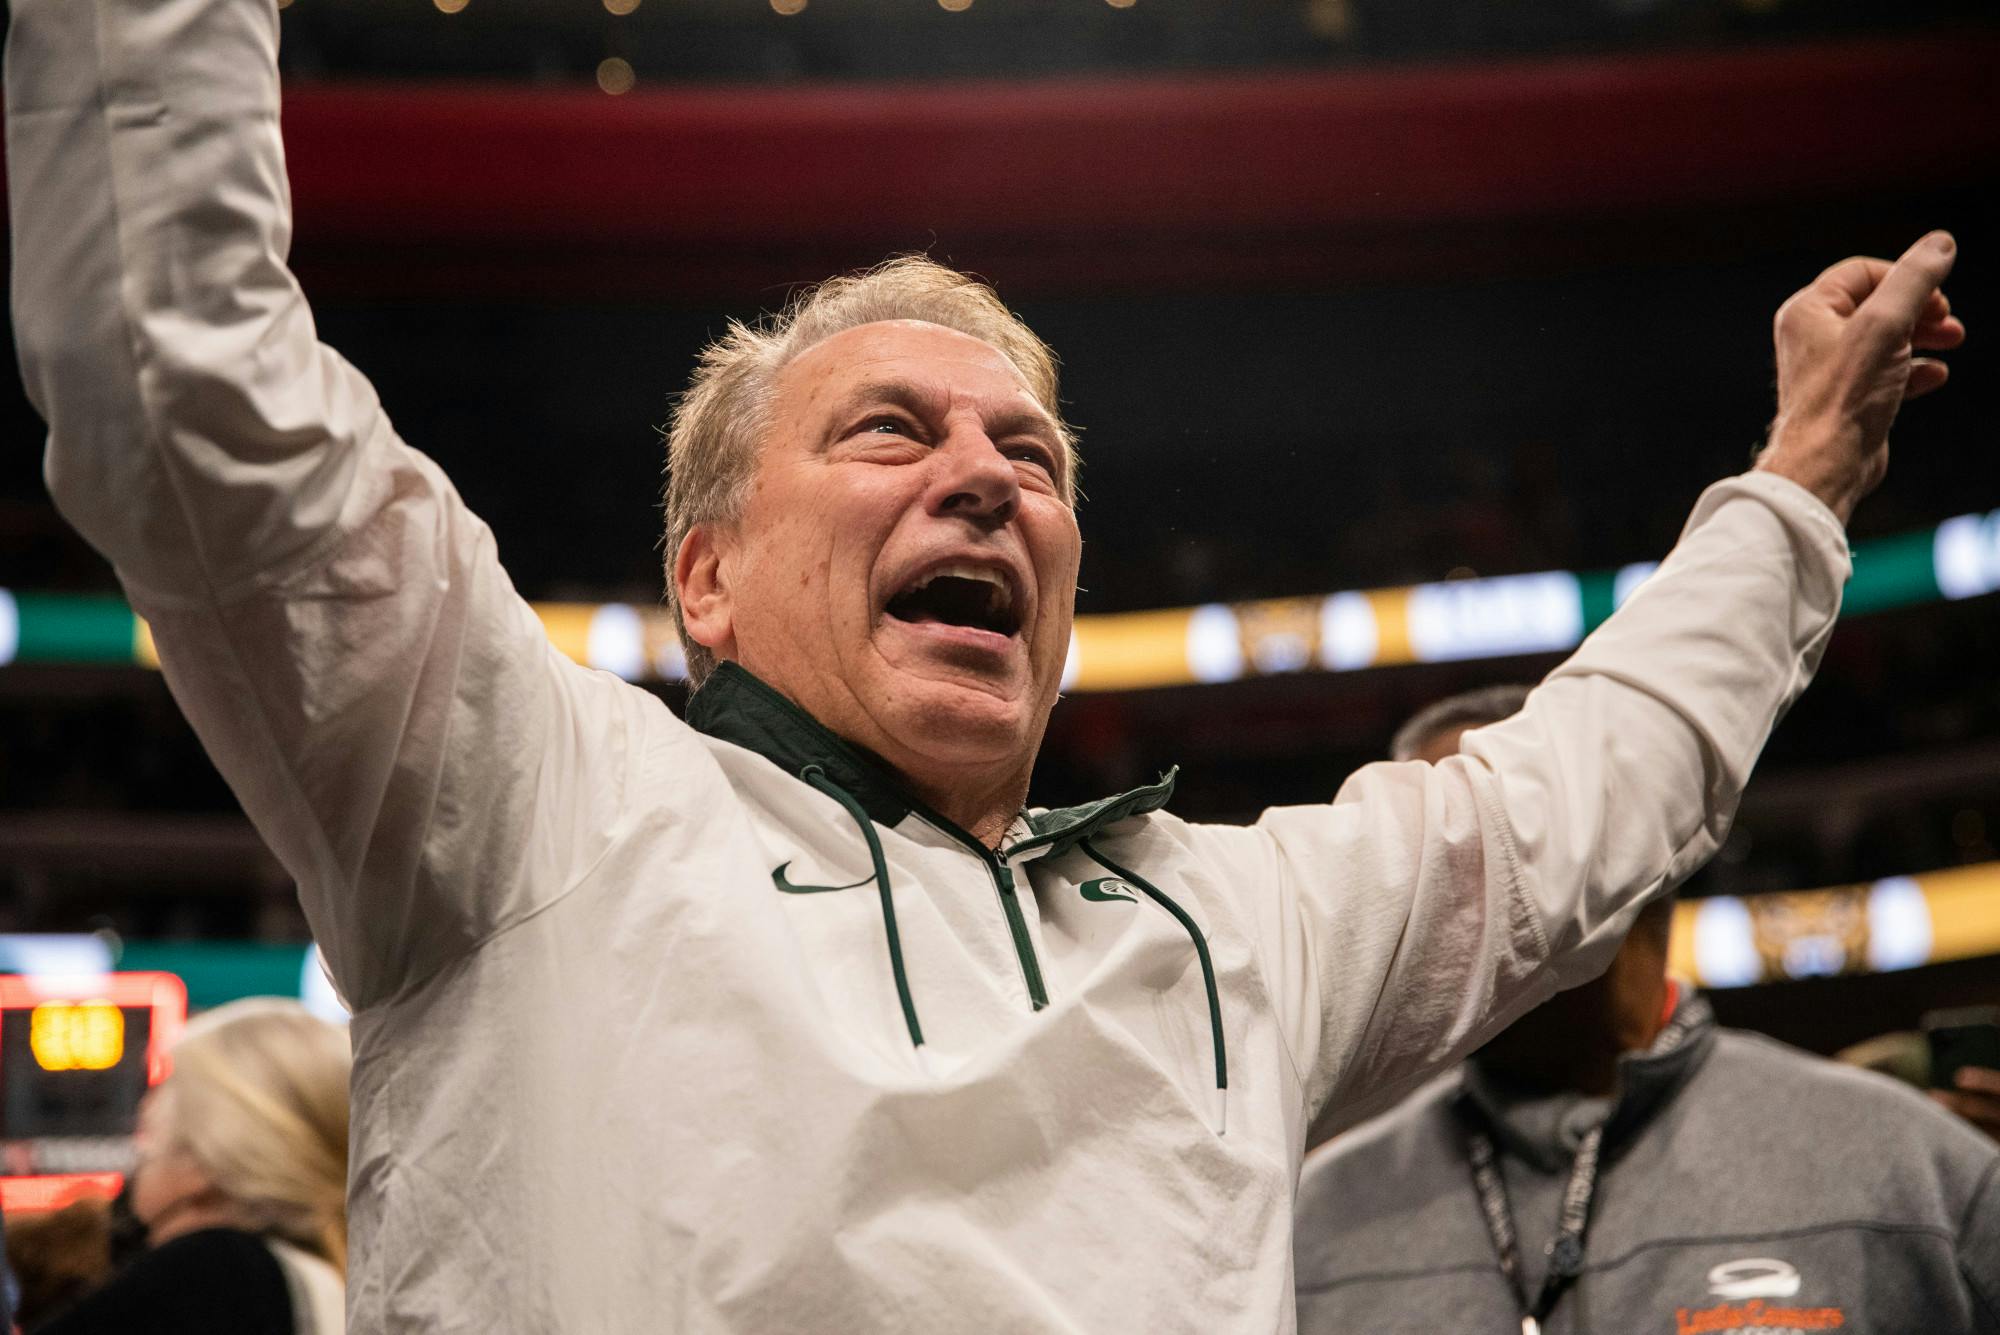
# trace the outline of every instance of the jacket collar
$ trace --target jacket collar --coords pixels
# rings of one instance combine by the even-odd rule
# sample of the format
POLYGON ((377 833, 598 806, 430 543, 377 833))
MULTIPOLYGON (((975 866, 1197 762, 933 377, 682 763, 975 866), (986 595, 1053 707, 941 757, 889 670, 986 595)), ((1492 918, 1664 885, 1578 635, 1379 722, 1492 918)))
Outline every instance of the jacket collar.
POLYGON ((1008 851, 1013 852, 1046 846, 1045 856, 1058 856, 1106 826, 1129 817, 1161 809, 1172 797, 1178 773, 1178 766, 1170 768, 1157 782, 1087 804, 1029 814, 1030 835, 1008 851))
MULTIPOLYGON (((972 837, 910 795, 893 768, 879 757, 832 732, 782 694, 736 663, 723 661, 690 698, 685 720, 700 732, 758 753, 796 778, 809 765, 818 765, 832 781, 852 795, 874 822, 892 828, 913 813, 967 843, 972 837)), ((1004 851, 1009 855, 1035 848, 1055 856, 1113 822, 1162 808, 1172 796, 1177 770, 1170 770, 1159 782, 1087 804, 1026 815, 1029 835, 1004 851)))
POLYGON ((1614 1100, 1589 1100, 1577 1095, 1526 1094, 1485 1070, 1475 1058, 1464 1065, 1463 1090, 1494 1130, 1495 1139, 1508 1151, 1550 1173, 1568 1167, 1576 1151, 1575 1140, 1598 1118, 1586 1116, 1593 1109, 1609 1108, 1603 1117, 1606 1151, 1615 1151, 1657 1116, 1707 1059, 1715 1039, 1715 1022, 1711 1004, 1687 983, 1682 981, 1672 1016, 1646 1051, 1627 1053, 1617 1062, 1618 1092, 1614 1100))
POLYGON ((890 766, 878 757, 836 735, 768 684, 733 662, 722 662, 689 700, 685 720, 700 732, 754 751, 797 778, 808 765, 819 765, 830 779, 854 797, 874 822, 893 828, 919 805, 904 791, 890 766))

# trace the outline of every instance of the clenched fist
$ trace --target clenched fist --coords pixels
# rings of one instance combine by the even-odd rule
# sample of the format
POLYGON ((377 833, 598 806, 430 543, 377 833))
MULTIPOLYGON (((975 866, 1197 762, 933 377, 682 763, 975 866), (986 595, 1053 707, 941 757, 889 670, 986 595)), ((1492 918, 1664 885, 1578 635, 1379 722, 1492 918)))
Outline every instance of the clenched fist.
POLYGON ((1888 432, 1902 403, 1943 386, 1949 371, 1940 360, 1917 354, 1955 348, 1966 334, 1940 288, 1955 259, 1955 241, 1940 230, 1923 237, 1894 263, 1859 256, 1834 265, 1784 303, 1775 319, 1778 413, 1757 467, 1789 478, 1813 492, 1845 523, 1857 502, 1880 483, 1888 465, 1888 432))

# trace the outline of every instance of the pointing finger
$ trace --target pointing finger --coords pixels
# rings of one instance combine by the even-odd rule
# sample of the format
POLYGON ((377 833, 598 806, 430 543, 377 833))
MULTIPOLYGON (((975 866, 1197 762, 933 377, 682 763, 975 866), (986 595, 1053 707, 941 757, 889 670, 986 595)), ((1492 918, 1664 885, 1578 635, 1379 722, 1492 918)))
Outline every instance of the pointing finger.
POLYGON ((1934 231, 1909 248, 1888 271, 1862 303, 1861 311, 1875 316, 1878 327, 1891 331, 1896 342, 1905 339, 1950 271, 1955 257, 1955 241, 1948 232, 1934 231))

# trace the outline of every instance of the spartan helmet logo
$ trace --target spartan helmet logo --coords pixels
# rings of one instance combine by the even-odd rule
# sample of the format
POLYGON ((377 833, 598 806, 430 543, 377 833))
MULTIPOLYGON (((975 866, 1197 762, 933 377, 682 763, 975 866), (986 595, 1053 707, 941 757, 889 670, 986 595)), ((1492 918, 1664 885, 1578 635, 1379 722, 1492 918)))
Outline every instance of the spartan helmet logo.
POLYGON ((1712 1295, 1726 1299, 1785 1298, 1796 1294, 1801 1286, 1801 1278, 1797 1270, 1787 1262, 1771 1258, 1748 1258, 1717 1265, 1708 1272, 1707 1279, 1712 1295))
POLYGON ((1766 978, 1800 978, 1860 971, 1867 967, 1870 927, 1866 886, 1840 889, 1768 894, 1747 899, 1754 941, 1766 978))
POLYGON ((1314 665, 1319 659, 1322 628, 1321 600, 1314 598, 1269 599, 1235 606, 1243 656, 1260 674, 1292 673, 1314 665))

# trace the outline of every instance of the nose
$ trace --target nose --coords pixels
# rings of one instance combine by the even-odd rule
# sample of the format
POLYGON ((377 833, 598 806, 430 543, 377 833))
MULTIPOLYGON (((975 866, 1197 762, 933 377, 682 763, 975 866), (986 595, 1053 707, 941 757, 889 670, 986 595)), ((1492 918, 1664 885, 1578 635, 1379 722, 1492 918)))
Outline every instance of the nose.
POLYGON ((957 432, 934 453, 937 474, 931 489, 931 508, 935 514, 960 516, 986 527, 999 527, 1011 521, 1019 507, 1022 492, 1015 467, 981 429, 969 428, 957 432))

